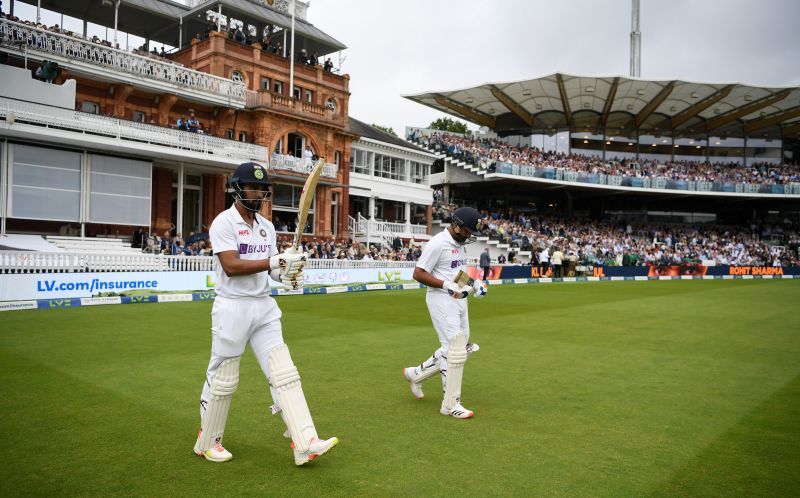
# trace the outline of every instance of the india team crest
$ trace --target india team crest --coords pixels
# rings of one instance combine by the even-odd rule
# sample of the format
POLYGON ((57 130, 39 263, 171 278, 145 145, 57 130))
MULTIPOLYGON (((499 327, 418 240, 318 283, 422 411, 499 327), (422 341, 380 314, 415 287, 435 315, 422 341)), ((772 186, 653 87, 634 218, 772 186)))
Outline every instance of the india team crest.
POLYGON ((255 178, 260 180, 263 179, 264 175, 264 174, 263 170, 259 167, 257 166, 255 169, 254 174, 255 178))
POLYGON ((267 234, 265 230, 262 228, 259 233, 261 236, 262 237, 266 238, 267 234))

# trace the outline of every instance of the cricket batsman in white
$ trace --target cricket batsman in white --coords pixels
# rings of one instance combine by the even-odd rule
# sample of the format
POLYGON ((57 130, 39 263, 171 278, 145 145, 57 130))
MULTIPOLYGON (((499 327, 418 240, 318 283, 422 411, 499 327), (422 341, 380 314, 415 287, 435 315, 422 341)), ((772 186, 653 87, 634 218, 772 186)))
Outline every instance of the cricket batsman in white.
POLYGON ((226 462, 233 456, 223 445, 223 436, 231 399, 238 386, 240 359, 248 342, 268 380, 273 401, 272 414, 280 413, 287 427, 284 437, 290 438, 296 465, 302 465, 324 454, 338 443, 336 436, 323 441, 318 437, 301 387, 300 376, 282 336, 281 311, 271 295, 268 276, 296 289, 303 286, 306 255, 293 248, 278 254, 275 229, 272 223, 259 214, 263 201, 271 196, 270 182, 266 168, 256 163, 244 163, 237 167, 229 183, 233 190, 235 201, 232 207, 218 215, 211 225, 210 236, 215 258, 216 296, 211 313, 212 337, 211 356, 202 390, 200 405, 201 427, 194 449, 195 453, 212 462, 226 462))
POLYGON ((461 405, 461 388, 464 364, 469 354, 479 350, 478 345, 468 343, 470 331, 468 314, 467 297, 472 293, 476 298, 485 296, 488 289, 486 283, 479 280, 467 282, 457 277, 460 270, 466 270, 467 265, 466 244, 472 242, 482 229, 482 221, 479 214, 474 208, 462 207, 453 212, 451 226, 432 238, 424 247, 413 274, 415 280, 427 286, 426 301, 433 325, 441 345, 432 356, 417 366, 405 368, 402 373, 410 385, 412 394, 418 399, 424 398, 421 383, 440 372, 444 391, 444 395, 440 411, 442 415, 465 419, 473 417, 475 413, 461 405))

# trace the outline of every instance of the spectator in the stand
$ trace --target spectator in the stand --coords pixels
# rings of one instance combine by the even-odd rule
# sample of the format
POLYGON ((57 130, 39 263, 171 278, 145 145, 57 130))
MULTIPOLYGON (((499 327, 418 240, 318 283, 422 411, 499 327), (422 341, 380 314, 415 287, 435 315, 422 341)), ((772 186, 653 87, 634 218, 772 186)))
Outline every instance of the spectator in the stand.
POLYGON ((187 122, 187 127, 188 131, 197 133, 196 132, 200 131, 201 126, 200 123, 196 117, 194 112, 192 111, 189 118, 187 122))
POLYGON ((550 255, 549 248, 545 247, 539 254, 540 275, 546 275, 547 271, 549 267, 550 259, 550 255))
POLYGON ((297 58, 296 62, 303 64, 308 64, 308 57, 306 49, 302 49, 299 54, 297 58))
POLYGON ((319 62, 319 60, 317 52, 313 52, 309 60, 309 65, 313 66, 317 66, 319 62))
POLYGON ((167 57, 167 54, 165 50, 165 48, 162 44, 159 55, 161 57, 167 57))
POLYGON ((553 278, 559 278, 563 277, 562 270, 564 255, 560 248, 561 247, 556 247, 552 255, 551 261, 553 270, 553 278))
POLYGON ((147 232, 140 227, 137 227, 132 236, 131 243, 131 247, 140 249, 146 246, 147 232))
POLYGON ((479 266, 483 273, 482 280, 488 280, 491 272, 491 260, 488 246, 480 255, 479 260, 479 266))
POLYGON ((327 72, 332 72, 334 66, 330 58, 327 58, 324 64, 324 71, 327 72))
POLYGON ((497 260, 498 264, 502 265, 506 263, 506 257, 502 254, 500 254, 497 260))
POLYGON ((177 120, 176 125, 179 130, 189 131, 188 130, 188 121, 185 115, 181 115, 181 117, 177 120))
POLYGON ((314 154, 309 145, 306 145, 304 152, 303 151, 304 164, 306 168, 310 168, 313 164, 313 160, 314 154))

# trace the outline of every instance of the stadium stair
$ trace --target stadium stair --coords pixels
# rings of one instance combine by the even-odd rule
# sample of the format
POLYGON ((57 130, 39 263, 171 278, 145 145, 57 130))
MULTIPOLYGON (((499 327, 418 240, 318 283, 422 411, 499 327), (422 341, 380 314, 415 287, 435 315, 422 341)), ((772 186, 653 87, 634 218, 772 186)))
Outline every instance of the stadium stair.
POLYGON ((142 255, 141 249, 130 247, 130 242, 121 238, 78 237, 62 236, 46 236, 47 241, 62 249, 71 252, 81 253, 125 255, 142 255))

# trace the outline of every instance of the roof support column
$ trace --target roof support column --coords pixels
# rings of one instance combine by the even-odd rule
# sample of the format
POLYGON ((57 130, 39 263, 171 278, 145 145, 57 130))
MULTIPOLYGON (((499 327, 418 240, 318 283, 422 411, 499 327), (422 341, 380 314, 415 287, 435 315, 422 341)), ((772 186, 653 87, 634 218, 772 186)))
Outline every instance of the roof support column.
POLYGON ((221 23, 222 11, 222 7, 221 2, 219 5, 218 3, 217 22, 217 32, 221 31, 221 23))
POLYGON ((670 142, 671 150, 671 162, 673 162, 674 164, 675 158, 675 143, 674 134, 671 138, 670 142))
POLYGON ((743 159, 743 165, 746 169, 747 165, 747 147, 748 141, 747 136, 744 136, 744 140, 743 159))
POLYGON ((116 0, 114 4, 114 10, 115 8, 114 17, 114 48, 119 48, 118 45, 118 15, 120 0, 116 0))
POLYGON ((607 131, 605 127, 603 128, 602 141, 602 160, 605 161, 606 159, 606 149, 607 135, 607 131))
POLYGON ((178 50, 182 49, 183 39, 183 17, 179 17, 179 23, 178 44, 178 50))
POLYGON ((41 12, 41 0, 37 0, 36 20, 37 24, 40 23, 41 19, 40 10, 41 12))
POLYGON ((177 209, 176 218, 176 237, 179 233, 182 239, 183 225, 183 215, 184 211, 183 207, 184 195, 184 188, 185 166, 183 162, 180 162, 178 171, 177 194, 176 211, 177 209))

